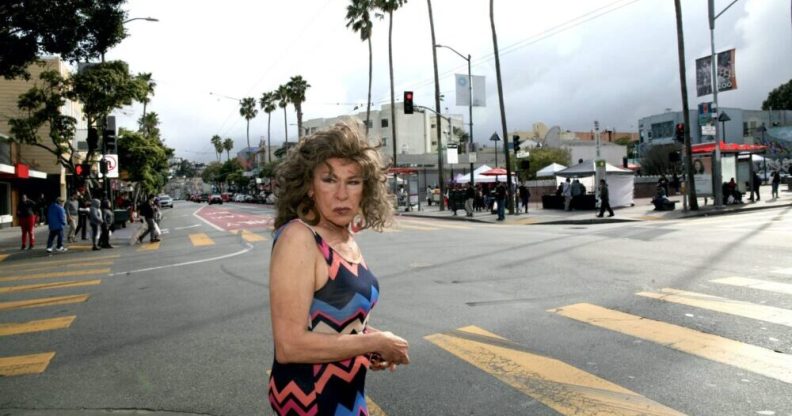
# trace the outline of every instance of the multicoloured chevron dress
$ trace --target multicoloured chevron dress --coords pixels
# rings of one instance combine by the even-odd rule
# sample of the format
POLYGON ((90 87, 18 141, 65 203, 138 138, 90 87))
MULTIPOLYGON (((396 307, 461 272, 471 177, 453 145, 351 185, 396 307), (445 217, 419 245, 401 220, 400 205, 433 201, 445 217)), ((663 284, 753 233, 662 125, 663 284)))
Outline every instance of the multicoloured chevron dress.
MULTIPOLYGON (((370 363, 368 357, 361 355, 342 361, 319 364, 280 364, 274 359, 269 384, 269 398, 271 406, 278 415, 355 415, 368 415, 364 389, 366 373, 370 363)), ((318 248, 328 265, 329 279, 325 286, 315 292, 311 303, 308 331, 333 334, 362 334, 366 327, 369 313, 378 300, 379 288, 377 280, 361 258, 361 263, 348 263, 309 226, 312 231, 318 248)), ((276 231, 273 246, 286 224, 276 231)))

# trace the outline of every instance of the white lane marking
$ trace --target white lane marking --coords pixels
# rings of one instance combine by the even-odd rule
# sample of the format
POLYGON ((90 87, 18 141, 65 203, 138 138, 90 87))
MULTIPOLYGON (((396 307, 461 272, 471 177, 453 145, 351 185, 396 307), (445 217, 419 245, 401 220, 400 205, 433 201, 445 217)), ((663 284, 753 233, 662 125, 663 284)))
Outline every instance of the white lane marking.
POLYGON ((242 250, 232 253, 216 257, 174 264, 153 267, 122 272, 111 273, 107 276, 115 276, 126 275, 168 268, 177 267, 219 260, 243 254, 250 251, 255 247, 251 244, 245 243, 246 248, 242 250))
POLYGON ((198 215, 197 214, 204 208, 208 206, 203 206, 201 207, 195 211, 194 211, 192 215, 215 229, 222 232, 223 232, 227 231, 225 230, 203 218, 198 215))
POLYGON ((174 230, 180 230, 192 228, 199 227, 202 225, 200 224, 194 224, 194 225, 179 227, 175 227, 174 230))

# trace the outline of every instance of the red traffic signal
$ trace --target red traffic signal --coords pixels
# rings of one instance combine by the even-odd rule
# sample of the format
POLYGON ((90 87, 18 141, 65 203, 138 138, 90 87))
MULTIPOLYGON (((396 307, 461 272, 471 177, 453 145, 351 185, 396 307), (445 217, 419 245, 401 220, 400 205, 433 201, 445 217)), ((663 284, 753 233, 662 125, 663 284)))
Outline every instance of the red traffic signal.
POLYGON ((413 92, 411 91, 405 91, 404 94, 404 113, 407 114, 413 114, 414 112, 413 96, 413 92))
POLYGON ((675 140, 680 142, 684 142, 685 134, 685 127, 684 123, 677 123, 676 126, 675 136, 675 140))
POLYGON ((86 177, 90 176, 91 166, 91 165, 87 163, 82 163, 84 164, 79 164, 75 166, 75 168, 74 173, 78 176, 82 177, 86 177))

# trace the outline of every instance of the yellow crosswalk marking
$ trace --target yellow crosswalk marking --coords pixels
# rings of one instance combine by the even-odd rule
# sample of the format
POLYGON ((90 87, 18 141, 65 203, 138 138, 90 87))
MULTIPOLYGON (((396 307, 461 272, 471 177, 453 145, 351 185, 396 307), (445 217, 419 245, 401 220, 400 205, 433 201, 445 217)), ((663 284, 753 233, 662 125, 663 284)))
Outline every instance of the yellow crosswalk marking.
POLYGON ((591 304, 581 303, 550 310, 563 316, 603 328, 660 344, 673 349, 739 368, 792 384, 792 356, 778 353, 771 350, 683 327, 617 311, 591 304))
POLYGON ((0 302, 0 311, 49 306, 68 304, 85 302, 89 297, 89 295, 82 294, 80 295, 57 296, 44 298, 22 300, 18 301, 0 302))
POLYGON ((95 280, 72 281, 49 283, 39 284, 23 285, 0 287, 0 294, 21 292, 38 290, 59 289, 97 285, 101 284, 101 280, 97 279, 95 280))
POLYGON ((68 246, 69 250, 74 251, 85 251, 90 250, 94 247, 93 246, 89 244, 73 244, 68 246))
POLYGON ((366 396, 366 400, 368 409, 368 415, 371 416, 387 416, 387 414, 368 396, 366 396))
POLYGON ((95 262, 75 262, 67 264, 47 265, 43 265, 35 267, 30 267, 22 269, 26 272, 45 270, 55 268, 70 268, 70 269, 82 267, 109 266, 113 264, 113 261, 97 261, 95 262))
POLYGON ((105 269, 94 269, 70 271, 52 272, 47 273, 27 274, 15 275, 0 277, 0 282, 6 282, 23 280, 52 278, 76 276, 82 276, 104 274, 110 273, 111 269, 107 268, 105 269))
POLYGON ((206 246, 215 244, 213 240, 205 233, 194 233, 189 235, 189 237, 193 246, 206 246))
POLYGON ((9 255, 5 254, 0 254, 0 262, 1 262, 6 259, 9 255))
POLYGON ((451 221, 445 220, 434 221, 434 222, 415 220, 401 220, 400 223, 405 223, 413 225, 421 226, 425 226, 437 228, 458 229, 465 229, 463 230, 471 229, 470 225, 455 224, 451 221))
POLYGON ((10 323, 0 324, 0 336, 18 335, 20 334, 47 331, 51 330, 68 328, 76 318, 76 316, 64 316, 66 317, 61 317, 42 320, 36 320, 23 323, 10 323))
POLYGON ((653 415, 658 416, 682 414, 627 389, 555 359, 531 353, 510 341, 477 327, 464 327, 453 333, 429 335, 426 339, 443 349, 493 376, 512 387, 564 415, 608 415, 621 416, 653 415))
POLYGON ((4 357, 0 358, 0 376, 14 376, 32 374, 38 374, 44 372, 55 354, 53 351, 48 353, 36 354, 21 356, 4 357))
POLYGON ((243 239, 247 242, 252 242, 265 241, 268 239, 265 237, 260 235, 246 230, 242 230, 241 234, 243 239))
POLYGON ((439 230, 439 228, 426 226, 414 225, 408 223, 402 222, 397 222, 395 226, 396 229, 407 229, 423 231, 435 231, 439 230))
POLYGON ((138 248, 137 251, 154 251, 159 249, 160 247, 160 243, 158 240, 157 242, 149 243, 145 243, 138 248))
POLYGON ((717 279, 710 281, 716 283, 749 288, 780 293, 783 294, 788 294, 792 295, 792 284, 782 283, 755 279, 736 277, 731 277, 727 278, 717 279))
POLYGON ((682 304, 695 307, 768 322, 788 326, 792 326, 792 311, 780 308, 756 304, 703 294, 667 288, 663 288, 660 293, 652 292, 639 292, 637 295, 656 299, 668 302, 682 304))
POLYGON ((106 256, 101 256, 77 259, 57 260, 50 260, 39 258, 34 261, 36 262, 30 262, 22 264, 11 264, 3 267, 4 270, 15 270, 20 269, 33 270, 41 268, 48 268, 59 267, 62 265, 68 265, 84 263, 95 261, 105 261, 118 258, 121 255, 110 255, 106 256), (35 268, 31 268, 32 265, 35 268))

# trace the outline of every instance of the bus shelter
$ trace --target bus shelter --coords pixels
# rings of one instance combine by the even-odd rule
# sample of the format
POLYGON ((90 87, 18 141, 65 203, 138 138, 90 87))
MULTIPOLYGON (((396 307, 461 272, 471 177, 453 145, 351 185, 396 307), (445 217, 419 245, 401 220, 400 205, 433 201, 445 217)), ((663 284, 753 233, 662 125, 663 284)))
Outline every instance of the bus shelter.
POLYGON ((419 186, 418 181, 418 169, 409 167, 390 167, 387 172, 389 185, 391 190, 395 189, 396 202, 394 205, 399 209, 403 209, 409 211, 416 207, 420 210, 419 186))
POLYGON ((767 146, 751 144, 723 143, 709 142, 691 145, 691 154, 693 158, 693 165, 695 185, 697 196, 710 197, 715 195, 715 186, 722 187, 733 179, 737 186, 737 190, 743 194, 751 192, 753 184, 752 178, 754 173, 753 169, 752 156, 756 154, 763 153, 767 150, 767 146), (713 168, 716 145, 720 145, 721 159, 721 184, 715 184, 713 177, 713 168))

